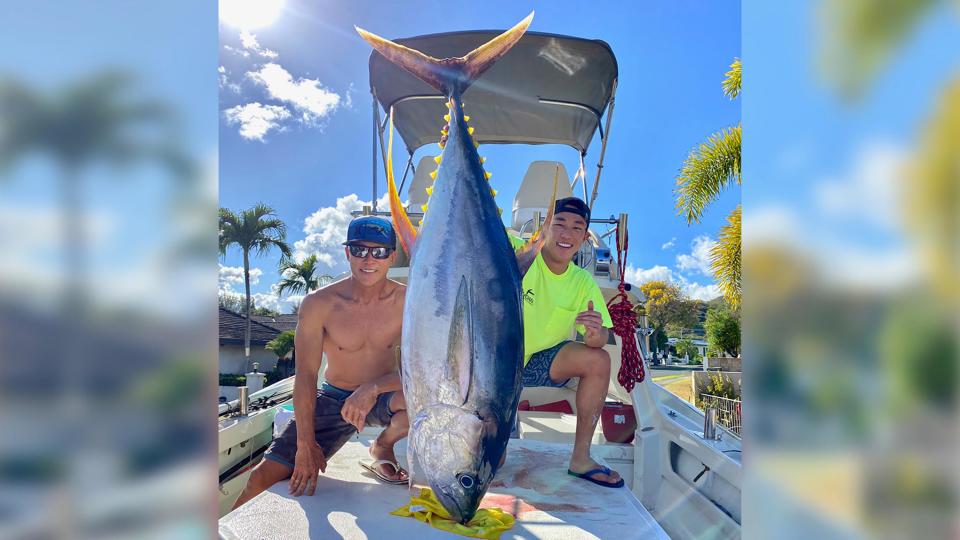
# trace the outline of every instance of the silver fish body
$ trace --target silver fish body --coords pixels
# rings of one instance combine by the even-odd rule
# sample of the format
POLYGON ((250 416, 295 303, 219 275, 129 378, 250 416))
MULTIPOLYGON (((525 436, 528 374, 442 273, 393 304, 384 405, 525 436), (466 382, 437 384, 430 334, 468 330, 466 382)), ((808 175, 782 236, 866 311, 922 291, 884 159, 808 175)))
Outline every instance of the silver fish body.
POLYGON ((426 214, 413 250, 402 336, 402 378, 410 425, 409 443, 412 470, 422 471, 437 497, 454 518, 465 522, 473 516, 501 461, 511 429, 510 423, 519 400, 523 359, 523 332, 520 273, 514 253, 506 234, 475 148, 464 121, 461 104, 456 96, 451 111, 450 131, 426 214))

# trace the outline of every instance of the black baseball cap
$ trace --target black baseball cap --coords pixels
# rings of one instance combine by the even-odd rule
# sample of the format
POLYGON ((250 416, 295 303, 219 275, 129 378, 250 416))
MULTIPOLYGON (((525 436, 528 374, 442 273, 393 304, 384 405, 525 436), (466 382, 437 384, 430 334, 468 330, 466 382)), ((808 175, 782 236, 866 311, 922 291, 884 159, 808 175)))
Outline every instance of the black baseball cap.
POLYGON ((352 245, 361 242, 367 242, 374 243, 391 248, 395 248, 396 242, 396 236, 392 225, 388 220, 374 216, 362 216, 351 221, 348 227, 347 235, 347 239, 344 245, 352 245))
POLYGON ((589 224, 590 218, 590 209, 585 202, 578 198, 574 197, 567 197, 556 201, 554 210, 554 214, 565 212, 573 213, 580 216, 589 224))

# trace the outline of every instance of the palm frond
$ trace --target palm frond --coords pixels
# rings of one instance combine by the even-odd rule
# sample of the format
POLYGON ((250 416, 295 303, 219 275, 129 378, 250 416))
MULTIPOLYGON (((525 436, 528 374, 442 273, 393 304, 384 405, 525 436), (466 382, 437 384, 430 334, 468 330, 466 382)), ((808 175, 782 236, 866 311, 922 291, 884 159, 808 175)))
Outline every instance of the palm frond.
POLYGON ((739 204, 727 218, 728 223, 720 231, 718 241, 710 250, 711 266, 724 297, 733 309, 738 309, 741 299, 741 226, 742 208, 739 204))
POLYGON ((282 258, 279 267, 282 278, 278 285, 277 292, 278 298, 285 292, 289 292, 293 294, 302 293, 308 293, 319 288, 321 285, 320 280, 328 276, 315 277, 317 259, 316 253, 305 258, 302 262, 298 263, 286 257, 282 258))
POLYGON ((286 228, 283 221, 273 216, 274 210, 270 207, 261 203, 248 210, 244 210, 238 215, 227 209, 221 208, 219 213, 220 229, 220 250, 223 255, 229 246, 235 244, 243 251, 247 253, 252 251, 258 255, 263 255, 273 248, 278 248, 286 258, 293 253, 285 240, 286 228))
POLYGON ((711 136, 707 142, 703 143, 687 157, 676 181, 675 193, 677 198, 676 207, 678 214, 685 217, 688 224, 699 222, 706 207, 719 196, 720 191, 731 182, 741 183, 741 124, 734 127, 725 129, 711 136))
POLYGON ((734 99, 738 97, 741 91, 742 69, 742 64, 740 58, 735 58, 734 62, 731 64, 730 69, 725 75, 726 77, 722 84, 724 94, 731 99, 734 99))

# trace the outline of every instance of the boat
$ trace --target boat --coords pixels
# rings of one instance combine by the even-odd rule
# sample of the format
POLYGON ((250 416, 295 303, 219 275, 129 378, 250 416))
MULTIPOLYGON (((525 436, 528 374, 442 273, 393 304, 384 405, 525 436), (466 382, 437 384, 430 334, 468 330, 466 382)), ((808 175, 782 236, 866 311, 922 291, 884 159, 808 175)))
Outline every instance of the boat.
MULTIPOLYGON (((509 234, 525 240, 538 229, 546 215, 556 176, 560 178, 557 198, 576 194, 592 206, 597 198, 616 97, 618 65, 611 47, 603 41, 528 31, 514 48, 463 94, 463 101, 480 146, 493 144, 558 145, 573 148, 575 171, 572 180, 564 162, 534 161, 527 167, 505 224, 509 234), (588 186, 586 155, 597 134, 600 146, 592 187, 588 186)), ((630 443, 608 441, 599 423, 593 439, 592 455, 620 473, 626 484, 624 503, 638 526, 626 538, 640 530, 654 538, 740 538, 742 469, 740 438, 719 425, 716 434, 706 433, 704 413, 646 377, 627 392, 616 379, 621 366, 622 340, 611 332, 606 348, 613 362, 607 402, 633 413, 637 423, 630 443)), ((438 143, 445 107, 442 94, 374 52, 369 60, 370 88, 373 99, 373 174, 371 205, 357 214, 390 216, 375 205, 380 191, 377 178, 378 157, 387 163, 388 114, 392 111, 395 127, 409 156, 399 186, 413 224, 418 225, 436 163, 432 155, 413 160, 418 149, 438 143)), ((505 488, 510 488, 512 458, 520 448, 525 456, 571 452, 576 420, 575 381, 563 388, 524 388, 519 415, 519 439, 508 444, 505 488)), ((629 217, 625 215, 591 218, 589 238, 574 261, 591 274, 608 301, 620 292, 621 278, 615 254, 617 242, 625 243, 629 217)), ((394 41, 438 58, 460 56, 497 35, 498 31, 470 31, 426 35, 394 41)), ((244 508, 257 502, 259 497, 221 519, 221 536, 244 536, 244 508)), ((356 457, 360 445, 369 444, 379 430, 365 429, 341 452, 356 457)), ((387 276, 404 283, 409 273, 409 262, 402 250, 387 276)), ((357 478, 355 466, 340 471, 339 496, 346 497, 357 478)), ((324 512, 323 499, 339 495, 319 494, 323 485, 318 483, 318 495, 301 503, 324 512)), ((333 530, 347 538, 364 520, 345 521, 333 530)), ((634 305, 644 304, 640 289, 624 286, 627 299, 634 305)), ((275 416, 283 405, 278 403, 263 408, 261 423, 275 416)), ((581 526, 576 514, 559 512, 561 522, 573 527, 581 526)), ((630 333, 644 359, 648 357, 648 341, 630 333)), ((266 493, 273 505, 284 504, 281 489, 266 493)), ((238 439, 224 440, 224 428, 221 422, 221 472, 223 465, 223 449, 238 439)), ((367 520, 363 535, 382 527, 367 520)), ((576 538, 569 531, 544 533, 576 538)), ((311 537, 315 525, 302 525, 311 537)), ((535 463, 521 459, 517 467, 535 463)))

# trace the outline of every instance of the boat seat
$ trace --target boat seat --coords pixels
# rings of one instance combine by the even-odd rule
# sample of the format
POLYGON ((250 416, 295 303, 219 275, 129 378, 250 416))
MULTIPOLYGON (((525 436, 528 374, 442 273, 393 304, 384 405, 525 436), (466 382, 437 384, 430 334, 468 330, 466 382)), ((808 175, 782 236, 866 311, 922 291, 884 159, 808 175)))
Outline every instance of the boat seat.
POLYGON ((424 156, 420 160, 416 167, 414 176, 408 187, 407 193, 407 197, 409 201, 408 211, 416 213, 422 212, 422 205, 426 204, 429 198, 425 190, 435 181, 430 177, 430 173, 437 169, 437 164, 434 160, 434 156, 424 156))
MULTIPOLYGON (((553 191, 553 184, 557 165, 560 169, 557 190, 557 199, 573 196, 569 176, 565 167, 562 163, 555 161, 541 161, 531 163, 524 176, 513 202, 512 217, 512 229, 519 231, 525 223, 533 218, 534 212, 539 211, 544 219, 547 213, 547 206, 550 202, 553 191)), ((529 226, 523 233, 530 234, 537 228, 529 226)))

